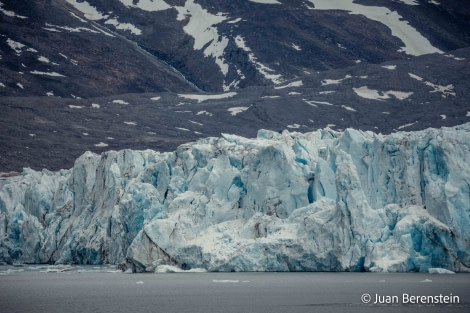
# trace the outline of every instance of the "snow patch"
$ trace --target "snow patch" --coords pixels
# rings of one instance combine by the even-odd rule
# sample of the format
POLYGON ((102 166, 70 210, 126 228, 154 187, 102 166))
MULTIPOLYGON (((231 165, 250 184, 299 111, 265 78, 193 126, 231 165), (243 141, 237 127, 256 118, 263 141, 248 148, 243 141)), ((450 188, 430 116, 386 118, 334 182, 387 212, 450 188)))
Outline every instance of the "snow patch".
POLYGON ((314 107, 317 107, 317 104, 323 105, 334 106, 334 104, 324 101, 318 101, 302 99, 305 102, 310 105, 314 107))
POLYGON ((445 86, 434 84, 430 82, 425 82, 425 86, 426 85, 433 88, 433 90, 429 92, 432 93, 442 93, 442 97, 445 98, 448 96, 456 96, 456 93, 455 93, 453 84, 448 84, 450 85, 445 86))
POLYGON ((419 5, 419 2, 416 0, 398 0, 398 1, 408 5, 415 5, 413 6, 419 5))
POLYGON ((70 105, 68 105, 69 108, 74 109, 83 109, 84 107, 85 106, 70 105))
POLYGON ((357 112, 354 108, 344 105, 341 106, 341 107, 349 111, 357 112))
POLYGON ((298 50, 296 51, 301 51, 302 50, 300 46, 293 43, 291 45, 293 49, 298 50))
POLYGON ((7 16, 12 17, 14 17, 22 19, 26 19, 29 17, 19 15, 12 11, 9 11, 2 8, 4 5, 1 1, 0 3, 0 12, 7 16))
POLYGON ((275 72, 274 70, 259 62, 257 58, 251 50, 246 44, 243 37, 239 35, 237 35, 234 39, 237 46, 239 48, 246 52, 248 52, 248 58, 250 62, 254 65, 258 72, 262 75, 267 79, 272 81, 275 85, 277 85, 283 82, 282 77, 282 75, 273 73, 275 72))
POLYGON ((150 100, 155 101, 157 101, 161 99, 161 97, 159 96, 155 97, 150 98, 150 100))
POLYGON ((96 7, 91 6, 88 2, 84 1, 83 2, 79 2, 76 0, 65 0, 73 6, 78 10, 83 13, 86 19, 95 21, 98 20, 105 19, 109 16, 108 15, 104 15, 97 10, 96 7))
POLYGON ((414 79, 419 81, 423 81, 423 78, 417 75, 410 73, 408 73, 409 76, 414 79))
POLYGON ((249 109, 251 107, 233 107, 226 110, 229 111, 232 116, 236 116, 236 115, 245 111, 249 109))
POLYGON ((287 128, 296 129, 300 128, 301 126, 301 125, 294 123, 296 124, 287 125, 287 128))
POLYGON ((303 86, 303 81, 301 80, 293 82, 292 82, 286 85, 282 86, 277 86, 273 88, 275 89, 281 89, 293 87, 299 87, 303 86))
POLYGON ((226 20, 227 19, 223 13, 211 14, 200 5, 194 2, 194 0, 187 0, 184 6, 174 6, 178 13, 177 20, 182 21, 186 20, 187 24, 182 28, 187 34, 194 38, 194 44, 193 48, 196 50, 200 50, 204 48, 204 54, 206 57, 210 56, 215 58, 215 62, 220 68, 223 74, 227 76, 228 70, 228 65, 223 57, 224 51, 227 46, 229 41, 227 37, 219 35, 217 28, 214 26, 226 20))
POLYGON ((93 145, 96 147, 108 147, 109 145, 103 142, 100 142, 100 143, 93 145))
POLYGON ((19 55, 21 54, 22 50, 25 46, 25 45, 19 42, 13 40, 9 38, 8 37, 7 41, 6 41, 10 48, 15 51, 16 54, 19 55))
POLYGON ((190 120, 188 120, 189 122, 200 126, 203 126, 204 124, 194 121, 190 120))
POLYGON ((397 51, 404 52, 407 54, 415 56, 432 53, 444 53, 441 50, 433 46, 428 39, 423 36, 396 12, 384 7, 371 6, 354 3, 354 0, 308 0, 314 4, 314 10, 340 10, 347 11, 351 14, 356 15, 362 15, 369 19, 380 22, 389 28, 394 36, 400 39, 405 45, 397 51))
POLYGON ((124 124, 135 126, 137 126, 137 123, 133 121, 124 121, 124 124))
POLYGON ((229 93, 217 94, 208 95, 202 94, 178 94, 178 96, 183 98, 193 100, 197 100, 199 104, 200 103, 207 100, 215 100, 229 98, 233 97, 238 94, 235 92, 227 92, 229 93))
POLYGON ((242 21, 242 18, 237 18, 234 20, 228 21, 225 23, 230 24, 234 24, 239 22, 242 21))
POLYGON ((390 70, 395 70, 397 67, 397 65, 384 65, 386 66, 381 66, 382 68, 390 70))
POLYGON ((366 86, 363 86, 358 88, 353 88, 354 92, 359 96, 366 99, 381 100, 389 99, 392 95, 393 96, 399 100, 403 100, 408 98, 409 97, 414 93, 412 92, 394 91, 386 91, 382 92, 377 90, 370 89, 366 86))
POLYGON ((55 77, 67 77, 64 75, 60 74, 56 72, 43 72, 35 70, 29 72, 34 75, 39 75, 55 77))
POLYGON ((123 23, 119 22, 116 18, 112 18, 105 21, 105 24, 109 24, 114 26, 116 29, 130 31, 132 34, 137 35, 141 35, 142 33, 142 31, 138 28, 132 24, 128 23, 123 23))
POLYGON ((100 104, 94 103, 93 104, 92 102, 91 107, 95 109, 99 109, 100 108, 100 104))
POLYGON ((416 120, 415 122, 406 124, 398 127, 397 129, 400 130, 406 128, 407 128, 416 124, 417 123, 418 123, 416 120))
POLYGON ((342 81, 352 78, 352 76, 350 75, 346 75, 344 78, 335 80, 333 79, 326 79, 321 81, 322 86, 338 84, 342 83, 342 81))
POLYGON ((121 104, 125 105, 129 104, 129 103, 123 100, 117 99, 115 100, 114 100, 111 102, 117 104, 121 104))
POLYGON ((176 129, 184 131, 188 131, 189 133, 190 130, 186 128, 176 127, 175 126, 176 129))
POLYGON ((76 28, 65 26, 61 26, 55 25, 48 23, 44 24, 48 27, 43 27, 43 29, 45 29, 49 31, 62 32, 59 30, 62 30, 74 33, 78 33, 84 31, 96 34, 100 33, 99 32, 86 27, 74 27, 76 28))
POLYGON ((200 111, 195 114, 197 115, 204 115, 213 116, 213 114, 207 111, 203 110, 204 111, 200 111))
POLYGON ((249 0, 249 1, 262 4, 282 4, 279 1, 275 0, 249 0))
POLYGON ((138 8, 144 11, 153 12, 166 10, 171 8, 171 6, 167 4, 164 0, 137 0, 139 1, 131 0, 120 0, 121 4, 122 2, 126 7, 137 8, 138 8))

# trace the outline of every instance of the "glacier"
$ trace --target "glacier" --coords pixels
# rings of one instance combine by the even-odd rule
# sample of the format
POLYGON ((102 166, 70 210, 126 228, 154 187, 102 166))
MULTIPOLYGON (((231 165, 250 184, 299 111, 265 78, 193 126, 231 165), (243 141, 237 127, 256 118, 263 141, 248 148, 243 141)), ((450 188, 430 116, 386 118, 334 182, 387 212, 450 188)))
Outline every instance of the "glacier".
POLYGON ((469 272, 470 263, 470 123, 450 128, 430 129, 414 132, 398 132, 386 135, 349 129, 342 132, 324 129, 308 133, 260 130, 254 139, 225 134, 182 145, 175 152, 137 151, 133 150, 109 151, 98 155, 87 151, 77 159, 72 169, 55 172, 24 169, 22 175, 0 178, 0 263, 96 264, 115 264, 124 271, 151 272, 167 267, 184 270, 233 271, 384 271, 392 272, 427 271, 433 268, 441 268, 457 272, 469 272))

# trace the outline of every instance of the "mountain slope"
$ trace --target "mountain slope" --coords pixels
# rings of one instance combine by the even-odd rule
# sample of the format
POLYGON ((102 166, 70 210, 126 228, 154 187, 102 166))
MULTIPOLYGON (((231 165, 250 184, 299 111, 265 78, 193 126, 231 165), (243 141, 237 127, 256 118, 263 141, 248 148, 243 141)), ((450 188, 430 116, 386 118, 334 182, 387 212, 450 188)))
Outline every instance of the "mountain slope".
POLYGON ((386 133, 401 129, 416 130, 432 127, 459 125, 470 120, 468 103, 470 67, 470 5, 467 1, 439 2, 433 1, 319 1, 217 1, 112 0, 4 1, 0 1, 0 106, 0 171, 20 171, 24 167, 58 169, 71 167, 75 159, 87 150, 95 152, 125 148, 170 151, 182 143, 227 132, 252 137, 261 128, 281 131, 287 128, 311 131, 328 126, 337 130, 349 127, 386 133), (205 101, 194 100, 182 94, 212 98, 205 101), (236 96, 224 97, 229 92, 236 96))

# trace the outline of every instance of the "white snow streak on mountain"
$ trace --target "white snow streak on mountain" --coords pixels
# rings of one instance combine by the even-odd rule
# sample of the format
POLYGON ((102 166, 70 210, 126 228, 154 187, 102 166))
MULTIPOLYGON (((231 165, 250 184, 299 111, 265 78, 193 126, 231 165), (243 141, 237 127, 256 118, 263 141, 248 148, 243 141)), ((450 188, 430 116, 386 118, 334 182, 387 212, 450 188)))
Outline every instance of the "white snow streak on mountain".
POLYGON ((372 20, 378 21, 391 29, 392 35, 399 38, 406 45, 399 50, 400 51, 412 55, 420 55, 432 53, 444 53, 441 50, 433 46, 428 39, 423 36, 396 12, 384 7, 366 6, 354 3, 353 0, 308 0, 314 5, 316 10, 343 10, 348 11, 352 14, 362 15, 372 20))

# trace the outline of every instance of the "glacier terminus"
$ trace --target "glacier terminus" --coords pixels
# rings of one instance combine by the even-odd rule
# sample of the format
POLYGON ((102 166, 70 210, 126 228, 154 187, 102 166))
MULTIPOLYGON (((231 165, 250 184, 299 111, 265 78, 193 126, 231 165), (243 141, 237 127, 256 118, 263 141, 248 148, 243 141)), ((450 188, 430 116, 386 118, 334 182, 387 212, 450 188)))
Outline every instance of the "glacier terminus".
POLYGON ((177 267, 182 270, 203 269, 210 271, 359 271, 392 272, 427 271, 432 267, 462 272, 470 271, 470 123, 459 126, 413 132, 398 132, 386 135, 349 129, 339 133, 328 128, 308 133, 260 130, 254 139, 225 134, 182 145, 175 152, 165 152, 125 150, 104 152, 100 155, 88 152, 77 159, 72 169, 55 172, 24 169, 22 175, 0 178, 0 263, 115 264, 124 269, 131 269, 135 272, 153 272, 163 266, 177 267))

